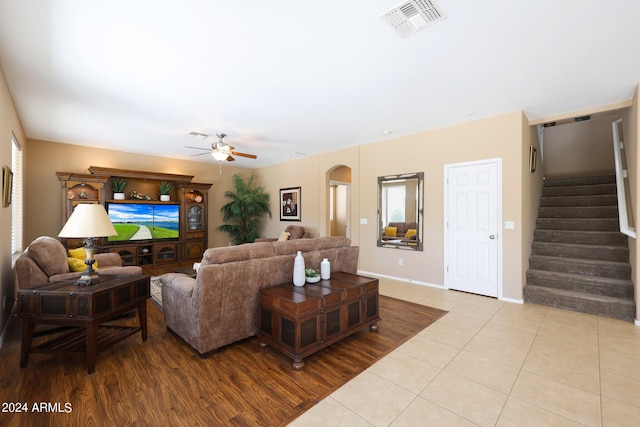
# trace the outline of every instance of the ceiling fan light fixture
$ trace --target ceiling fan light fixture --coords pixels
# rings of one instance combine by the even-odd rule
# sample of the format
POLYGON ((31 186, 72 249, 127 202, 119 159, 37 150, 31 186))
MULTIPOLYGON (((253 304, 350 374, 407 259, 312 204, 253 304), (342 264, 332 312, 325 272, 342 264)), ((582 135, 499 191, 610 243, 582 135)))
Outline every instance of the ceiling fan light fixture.
POLYGON ((212 153, 211 153, 214 159, 218 161, 223 161, 227 159, 228 155, 228 153, 221 152, 217 151, 212 151, 212 153))

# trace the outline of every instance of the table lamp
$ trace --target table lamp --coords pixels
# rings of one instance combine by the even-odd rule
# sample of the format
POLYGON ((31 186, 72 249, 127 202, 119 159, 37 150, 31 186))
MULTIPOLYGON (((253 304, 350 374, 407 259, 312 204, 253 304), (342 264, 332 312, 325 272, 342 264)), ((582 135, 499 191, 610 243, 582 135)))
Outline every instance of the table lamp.
POLYGON ((77 205, 58 236, 65 238, 82 238, 86 244, 84 248, 86 253, 85 263, 87 267, 82 273, 76 284, 81 285, 89 285, 97 281, 98 275, 96 271, 92 267, 95 262, 94 253, 96 249, 95 242, 95 238, 118 235, 109 217, 104 208, 101 204, 92 204, 84 203, 77 205))

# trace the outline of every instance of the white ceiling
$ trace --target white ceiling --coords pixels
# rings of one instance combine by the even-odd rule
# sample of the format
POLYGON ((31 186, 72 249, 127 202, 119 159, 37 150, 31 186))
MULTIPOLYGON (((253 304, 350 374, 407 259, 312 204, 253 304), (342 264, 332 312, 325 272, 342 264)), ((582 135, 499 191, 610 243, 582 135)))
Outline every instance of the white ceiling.
POLYGON ((310 155, 520 110, 532 120, 629 100, 640 78, 640 2, 636 0, 437 0, 446 18, 408 37, 400 38, 380 16, 402 0, 279 0, 0 0, 0 62, 28 138, 211 162, 210 156, 189 157, 197 152, 184 145, 208 147, 209 142, 185 135, 190 132, 229 134, 225 141, 240 151, 259 155, 257 160, 237 158, 236 166, 258 167, 290 160, 293 151, 310 155))

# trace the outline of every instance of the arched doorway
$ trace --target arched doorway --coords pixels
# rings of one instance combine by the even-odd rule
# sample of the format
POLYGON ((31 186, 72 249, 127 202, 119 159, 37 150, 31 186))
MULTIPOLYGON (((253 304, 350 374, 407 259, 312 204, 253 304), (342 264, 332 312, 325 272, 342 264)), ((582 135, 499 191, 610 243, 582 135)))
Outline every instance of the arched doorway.
POLYGON ((328 200, 327 207, 327 229, 327 235, 332 236, 343 236, 350 237, 350 210, 351 172, 351 168, 342 165, 338 165, 329 170, 327 174, 327 196, 328 200))

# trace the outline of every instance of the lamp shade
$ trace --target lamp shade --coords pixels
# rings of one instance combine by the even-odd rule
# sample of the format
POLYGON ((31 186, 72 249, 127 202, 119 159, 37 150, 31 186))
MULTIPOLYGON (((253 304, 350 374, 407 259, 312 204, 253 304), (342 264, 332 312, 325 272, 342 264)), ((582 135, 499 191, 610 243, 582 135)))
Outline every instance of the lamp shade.
POLYGON ((104 208, 101 204, 92 204, 84 203, 77 205, 58 236, 66 238, 85 238, 102 237, 118 235, 109 217, 104 208))

